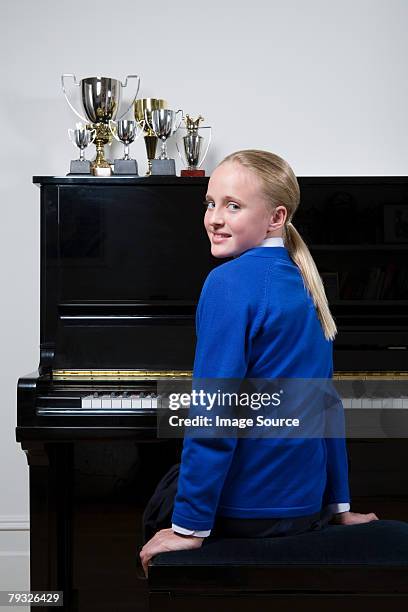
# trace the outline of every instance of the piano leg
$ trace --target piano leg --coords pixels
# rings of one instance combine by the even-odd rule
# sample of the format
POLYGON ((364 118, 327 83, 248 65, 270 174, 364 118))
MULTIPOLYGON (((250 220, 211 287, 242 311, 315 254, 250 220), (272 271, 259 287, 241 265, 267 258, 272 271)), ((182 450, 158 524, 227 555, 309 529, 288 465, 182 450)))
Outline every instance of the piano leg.
MULTIPOLYGON (((35 441, 22 441, 22 447, 28 459, 30 478, 30 589, 38 591, 63 591, 65 612, 145 612, 148 608, 148 594, 146 581, 138 579, 137 552, 142 542, 142 516, 144 508, 158 481, 180 457, 181 440, 138 439, 133 433, 130 440, 94 440, 53 442, 35 441)), ((43 607, 35 607, 36 612, 42 611, 43 607)))
MULTIPOLYGON (((32 441, 23 441, 22 446, 26 454, 29 467, 30 491, 30 587, 32 591, 64 591, 64 610, 74 610, 71 569, 72 565, 72 518, 71 514, 72 502, 72 443, 51 443, 32 441)), ((45 607, 35 607, 35 611, 49 610, 45 607)))

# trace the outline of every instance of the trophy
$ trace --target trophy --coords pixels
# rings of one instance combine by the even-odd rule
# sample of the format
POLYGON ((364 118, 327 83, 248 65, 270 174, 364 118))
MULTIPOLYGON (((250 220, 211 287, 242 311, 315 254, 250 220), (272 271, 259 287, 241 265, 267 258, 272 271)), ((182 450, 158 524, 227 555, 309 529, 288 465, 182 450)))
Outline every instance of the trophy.
POLYGON ((96 176, 111 176, 111 166, 104 156, 104 145, 110 144, 112 136, 109 127, 109 120, 114 120, 118 114, 119 121, 126 114, 133 104, 138 92, 140 84, 140 77, 136 75, 128 75, 123 83, 115 79, 104 77, 91 77, 83 79, 78 82, 74 74, 63 74, 61 77, 62 89, 69 106, 77 116, 90 125, 95 131, 96 158, 91 164, 91 172, 96 176), (120 112, 122 89, 127 86, 128 79, 137 79, 137 85, 136 92, 129 106, 125 107, 124 112, 120 112), (74 88, 67 93, 65 82, 68 78, 72 78, 74 88), (80 97, 79 104, 71 102, 70 98, 74 100, 76 91, 80 97), (82 108, 82 112, 78 111, 78 106, 82 108))
POLYGON ((145 115, 146 122, 158 138, 162 139, 161 151, 160 158, 152 160, 152 175, 176 175, 175 159, 168 159, 167 152, 167 139, 177 131, 183 118, 183 111, 180 109, 177 111, 166 109, 156 109, 151 112, 151 124, 149 121, 147 112, 145 115), (177 120, 177 113, 182 113, 178 122, 177 120))
POLYGON ((115 139, 124 144, 124 157, 121 159, 114 159, 114 174, 129 174, 138 175, 138 170, 137 161, 129 157, 129 145, 136 140, 137 140, 143 131, 144 121, 143 121, 141 126, 139 122, 131 120, 126 120, 122 119, 117 122, 110 120, 109 125, 111 132, 115 139))
POLYGON ((76 129, 68 129, 68 135, 71 142, 80 149, 80 156, 78 160, 71 160, 70 167, 70 174, 89 174, 91 170, 91 162, 85 159, 84 152, 85 148, 94 141, 96 133, 95 129, 90 130, 85 126, 80 123, 76 123, 76 129))
POLYGON ((144 139, 145 143, 148 161, 148 169, 146 173, 147 176, 151 175, 152 160, 156 157, 157 137, 151 127, 149 127, 149 122, 151 125, 151 114, 152 110, 160 109, 168 107, 165 99, 145 98, 135 100, 134 107, 134 115, 137 122, 145 121, 144 127, 145 133, 144 139))
POLYGON ((200 121, 205 120, 201 115, 195 120, 186 113, 184 120, 186 127, 178 129, 178 138, 176 144, 179 155, 186 169, 181 170, 181 176, 205 176, 205 170, 200 170, 199 168, 203 162, 207 154, 211 140, 211 126, 199 126, 200 121), (197 133, 199 129, 204 131, 205 137, 197 133))

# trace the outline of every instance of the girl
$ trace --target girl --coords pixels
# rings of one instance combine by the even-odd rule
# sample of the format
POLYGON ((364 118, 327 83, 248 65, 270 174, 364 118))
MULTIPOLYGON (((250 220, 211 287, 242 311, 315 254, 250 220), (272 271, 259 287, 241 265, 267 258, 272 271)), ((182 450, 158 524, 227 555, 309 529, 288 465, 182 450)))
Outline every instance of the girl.
MULTIPOLYGON (((196 313, 197 344, 192 378, 256 379, 293 378, 331 378, 333 374, 332 344, 337 331, 317 268, 306 245, 292 223, 300 198, 298 182, 289 164, 273 153, 259 150, 242 150, 227 156, 215 170, 209 180, 204 221, 214 257, 232 259, 212 270, 204 283, 196 313)), ((379 519, 374 513, 362 514, 350 512, 346 446, 343 438, 288 439, 185 438, 171 528, 158 531, 142 548, 140 556, 146 575, 149 560, 158 553, 173 550, 198 548, 210 533, 230 537, 265 537, 298 533, 319 528, 332 517, 336 523, 348 525, 379 519)))

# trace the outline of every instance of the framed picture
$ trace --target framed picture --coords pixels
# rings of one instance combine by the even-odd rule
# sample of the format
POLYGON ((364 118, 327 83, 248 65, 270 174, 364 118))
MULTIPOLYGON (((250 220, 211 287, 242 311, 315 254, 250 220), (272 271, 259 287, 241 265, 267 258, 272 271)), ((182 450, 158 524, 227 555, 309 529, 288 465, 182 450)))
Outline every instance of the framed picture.
POLYGON ((385 204, 383 208, 384 214, 384 243, 404 243, 408 244, 408 204, 385 204))

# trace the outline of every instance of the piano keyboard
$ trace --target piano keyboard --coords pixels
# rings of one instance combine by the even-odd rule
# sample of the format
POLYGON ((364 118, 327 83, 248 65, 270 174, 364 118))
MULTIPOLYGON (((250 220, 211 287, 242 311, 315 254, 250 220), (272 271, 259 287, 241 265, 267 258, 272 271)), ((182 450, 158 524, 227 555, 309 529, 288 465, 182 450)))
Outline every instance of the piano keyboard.
POLYGON ((160 405, 160 396, 154 393, 147 394, 137 393, 130 394, 126 393, 120 394, 104 394, 96 393, 82 397, 81 400, 81 408, 86 409, 97 409, 101 408, 108 409, 157 409, 160 405))
MULTIPOLYGON (((87 414, 117 412, 128 414, 146 411, 153 411, 165 406, 162 395, 149 391, 125 391, 109 392, 105 390, 90 393, 83 390, 76 393, 57 391, 49 395, 38 397, 37 414, 44 414, 56 413, 87 414)), ((344 409, 348 411, 359 409, 373 410, 408 409, 408 395, 400 393, 393 397, 341 397, 344 409)))
POLYGON ((161 396, 156 393, 149 390, 145 391, 137 390, 127 391, 109 392, 105 390, 89 393, 89 390, 72 390, 67 391, 59 390, 55 390, 52 394, 39 396, 36 411, 37 415, 72 415, 80 416, 100 414, 138 414, 149 413, 161 407, 161 396))
POLYGON ((343 406, 345 410, 350 409, 408 409, 408 397, 392 398, 394 397, 384 397, 382 398, 342 398, 343 406))

